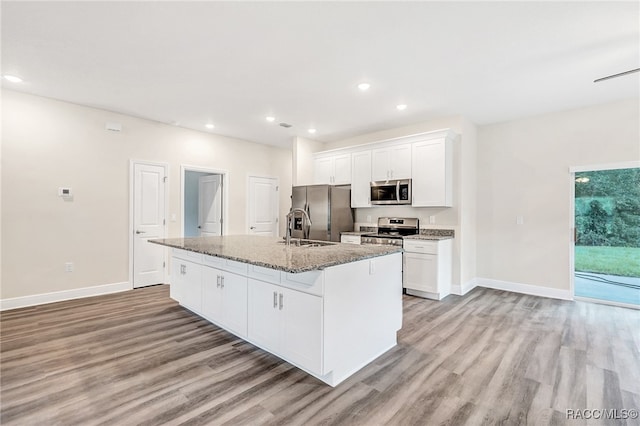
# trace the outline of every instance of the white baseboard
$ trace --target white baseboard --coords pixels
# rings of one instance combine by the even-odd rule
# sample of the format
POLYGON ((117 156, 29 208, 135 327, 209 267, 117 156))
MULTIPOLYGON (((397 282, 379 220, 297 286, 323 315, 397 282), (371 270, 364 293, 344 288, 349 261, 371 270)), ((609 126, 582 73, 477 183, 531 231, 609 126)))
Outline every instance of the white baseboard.
POLYGON ((13 309, 55 302, 94 296, 131 290, 133 286, 128 282, 115 283, 54 292, 13 298, 5 299, 0 299, 0 311, 13 309))
POLYGON ((478 285, 477 280, 478 279, 474 278, 460 285, 452 285, 451 290, 451 294, 463 296, 472 290, 478 285))
POLYGON ((484 278, 476 278, 477 286, 482 287, 495 289, 538 296, 557 299, 568 300, 574 300, 570 290, 564 290, 538 286, 527 284, 517 283, 484 278))

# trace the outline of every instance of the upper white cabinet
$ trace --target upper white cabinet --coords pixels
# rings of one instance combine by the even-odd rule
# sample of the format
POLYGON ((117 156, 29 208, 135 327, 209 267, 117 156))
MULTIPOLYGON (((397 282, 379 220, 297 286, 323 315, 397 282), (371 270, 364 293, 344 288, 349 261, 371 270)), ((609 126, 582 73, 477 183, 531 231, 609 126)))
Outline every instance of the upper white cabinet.
POLYGON ((372 181, 380 181, 392 179, 407 179, 412 177, 411 172, 411 159, 412 155, 411 150, 412 148, 411 144, 401 144, 375 149, 372 152, 372 181))
POLYGON ((336 185, 351 184, 351 153, 341 153, 343 154, 315 156, 314 161, 314 184, 329 184, 336 185))
POLYGON ((351 157, 352 161, 351 198, 351 208, 371 207, 370 192, 370 184, 372 175, 371 171, 372 167, 372 154, 371 150, 365 150, 367 151, 354 152, 351 157))
POLYGON ((417 134, 360 145, 322 152, 314 154, 314 175, 316 184, 351 184, 351 208, 371 207, 370 196, 370 182, 403 179, 412 179, 412 207, 451 207, 453 203, 453 144, 457 135, 449 129, 417 134))
POLYGON ((453 167, 452 154, 452 141, 444 137, 438 139, 428 140, 414 143, 412 149, 412 207, 452 207, 452 171, 453 167))

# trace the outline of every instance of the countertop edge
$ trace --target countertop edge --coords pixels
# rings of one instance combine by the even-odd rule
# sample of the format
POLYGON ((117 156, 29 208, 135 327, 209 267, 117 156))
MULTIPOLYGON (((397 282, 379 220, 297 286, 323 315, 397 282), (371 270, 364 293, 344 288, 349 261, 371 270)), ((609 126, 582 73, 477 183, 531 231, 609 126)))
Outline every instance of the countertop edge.
POLYGON ((224 255, 217 253, 212 253, 205 250, 196 250, 175 244, 167 243, 163 241, 153 240, 149 239, 148 242, 168 247, 215 257, 267 268, 289 273, 300 273, 321 270, 323 270, 330 267, 388 255, 398 253, 402 253, 402 249, 398 247, 394 249, 390 247, 388 252, 382 253, 371 253, 360 256, 356 259, 338 260, 332 262, 328 262, 320 266, 313 266, 297 268, 289 268, 278 265, 266 263, 245 258, 239 258, 234 256, 224 255))

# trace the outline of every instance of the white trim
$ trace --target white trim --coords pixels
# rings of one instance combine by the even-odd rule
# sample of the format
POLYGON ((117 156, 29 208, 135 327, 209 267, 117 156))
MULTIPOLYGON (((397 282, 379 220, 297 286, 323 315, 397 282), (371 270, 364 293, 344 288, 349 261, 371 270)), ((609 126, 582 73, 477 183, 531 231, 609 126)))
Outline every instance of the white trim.
POLYGON ((229 205, 228 198, 230 183, 228 170, 181 164, 180 185, 180 220, 181 224, 180 227, 181 231, 180 236, 184 238, 184 196, 185 174, 186 171, 202 172, 204 173, 217 174, 222 176, 222 189, 223 195, 222 218, 223 222, 222 227, 222 235, 228 235, 229 212, 228 209, 229 205))
POLYGON ((477 286, 488 288, 532 295, 557 299, 568 300, 573 300, 573 296, 570 290, 564 290, 538 286, 534 285, 512 282, 483 278, 476 278, 477 286))
POLYGON ((280 184, 279 176, 272 176, 260 174, 249 173, 247 174, 246 183, 245 224, 245 230, 246 234, 250 234, 250 225, 249 221, 250 215, 250 202, 249 198, 250 194, 250 179, 253 177, 257 178, 274 179, 278 188, 276 192, 276 206, 275 206, 277 222, 276 223, 276 237, 280 237, 280 216, 279 218, 280 210, 280 201, 279 203, 280 196, 280 192, 279 188, 280 184))
POLYGON ((19 297, 0 300, 0 311, 8 310, 37 305, 75 299, 76 299, 114 293, 132 290, 130 282, 115 283, 81 288, 19 297))
POLYGON ((476 277, 460 285, 452 285, 451 290, 451 294, 462 296, 466 295, 469 292, 478 286, 478 282, 476 277))
MULTIPOLYGON (((129 184, 129 279, 130 289, 134 288, 133 268, 134 256, 133 243, 134 245, 134 165, 139 164, 158 166, 164 168, 167 179, 165 186, 165 224, 163 228, 163 238, 167 238, 169 203, 170 167, 168 163, 139 160, 130 159, 129 184)), ((166 266, 164 269, 164 282, 168 282, 169 275, 168 274, 168 251, 164 249, 164 261, 166 266)))
POLYGON ((586 302, 605 305, 627 308, 638 310, 640 310, 640 305, 630 304, 611 301, 606 300, 602 299, 595 299, 584 297, 577 296, 573 298, 576 301, 586 302))
POLYGON ((570 167, 569 170, 570 173, 594 171, 611 170, 633 168, 640 168, 640 161, 636 160, 614 163, 583 166, 578 166, 570 167))

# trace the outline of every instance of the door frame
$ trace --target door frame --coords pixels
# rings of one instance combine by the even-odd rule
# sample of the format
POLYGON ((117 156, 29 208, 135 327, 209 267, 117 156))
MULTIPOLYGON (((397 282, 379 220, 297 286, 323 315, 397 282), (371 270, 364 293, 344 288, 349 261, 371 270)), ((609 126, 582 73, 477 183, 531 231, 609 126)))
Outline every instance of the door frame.
POLYGON ((628 307, 628 305, 609 301, 584 298, 575 296, 575 228, 575 179, 576 173, 594 171, 613 170, 631 168, 640 168, 640 161, 633 160, 633 161, 617 162, 611 163, 569 167, 570 205, 569 203, 570 213, 570 224, 569 265, 569 272, 570 294, 573 300, 583 300, 603 304, 628 307))
POLYGON ((250 235, 250 205, 249 200, 250 188, 250 184, 251 178, 259 178, 274 179, 276 183, 277 190, 276 191, 276 202, 275 206, 277 222, 276 227, 276 238, 280 236, 280 228, 281 224, 279 215, 280 211, 280 200, 279 202, 280 194, 279 188, 280 184, 279 176, 272 176, 260 174, 256 174, 248 173, 246 180, 246 202, 245 229, 245 233, 250 235))
POLYGON ((222 225, 221 232, 223 236, 228 234, 228 208, 229 204, 228 199, 228 189, 230 184, 228 171, 224 169, 220 169, 189 165, 181 164, 180 183, 180 236, 184 238, 184 222, 185 182, 185 173, 188 171, 199 172, 211 174, 217 174, 222 176, 221 185, 222 183, 222 225))
MULTIPOLYGON (((134 196, 135 164, 156 166, 164 168, 167 183, 165 186, 165 203, 164 201, 165 224, 163 228, 163 238, 167 237, 168 224, 166 220, 168 216, 169 206, 169 163, 141 160, 129 159, 129 172, 129 281, 130 289, 134 289, 134 196)), ((168 283, 169 274, 168 273, 168 267, 164 267, 164 282, 168 283)), ((168 260, 167 251, 165 248, 164 253, 164 261, 166 265, 168 260)))

